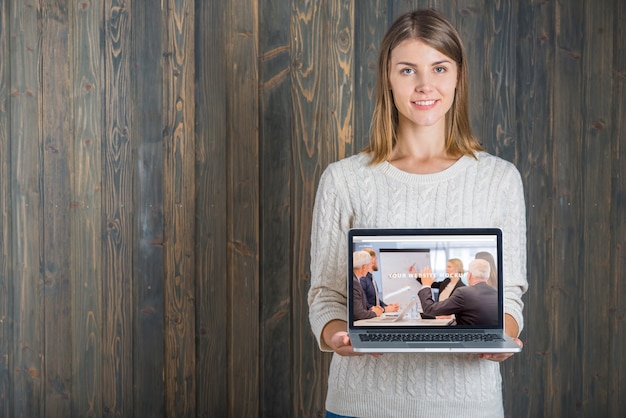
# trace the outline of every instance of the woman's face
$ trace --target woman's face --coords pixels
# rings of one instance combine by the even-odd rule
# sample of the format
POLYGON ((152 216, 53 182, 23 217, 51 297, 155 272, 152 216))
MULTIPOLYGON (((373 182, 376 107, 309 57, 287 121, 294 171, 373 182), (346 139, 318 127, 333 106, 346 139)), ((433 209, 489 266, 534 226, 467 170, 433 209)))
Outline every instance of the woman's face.
POLYGON ((392 50, 390 57, 389 81, 395 104, 398 111, 400 125, 408 123, 417 126, 434 126, 440 124, 445 125, 445 115, 453 104, 458 76, 458 67, 455 61, 420 40, 405 40, 392 50))
POLYGON ((454 265, 450 262, 447 262, 446 267, 446 272, 449 277, 454 277, 452 276, 458 275, 458 272, 454 265))

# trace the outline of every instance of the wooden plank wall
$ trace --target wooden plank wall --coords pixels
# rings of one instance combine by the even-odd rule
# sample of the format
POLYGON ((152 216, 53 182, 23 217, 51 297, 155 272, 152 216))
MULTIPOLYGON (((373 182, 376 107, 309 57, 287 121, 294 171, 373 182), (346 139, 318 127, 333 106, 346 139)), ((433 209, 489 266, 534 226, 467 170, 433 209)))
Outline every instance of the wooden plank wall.
POLYGON ((398 14, 420 7, 434 7, 447 15, 465 39, 470 67, 471 120, 476 134, 490 151, 516 164, 523 176, 528 210, 528 272, 530 287, 526 300, 525 351, 502 365, 506 414, 515 417, 619 417, 626 406, 625 314, 626 207, 626 5, 620 0, 527 1, 439 0, 326 0, 128 1, 0 0, 0 361, 0 417, 168 417, 323 417, 329 355, 320 352, 308 326, 309 246, 311 211, 318 178, 329 163, 356 152, 366 144, 374 97, 377 47, 388 26, 398 14))

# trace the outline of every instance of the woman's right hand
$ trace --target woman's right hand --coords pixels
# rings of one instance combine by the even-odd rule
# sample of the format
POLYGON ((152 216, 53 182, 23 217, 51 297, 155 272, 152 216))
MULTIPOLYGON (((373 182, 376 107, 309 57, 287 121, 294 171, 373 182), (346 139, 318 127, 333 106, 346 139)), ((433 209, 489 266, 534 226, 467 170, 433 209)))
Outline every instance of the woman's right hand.
MULTIPOLYGON (((358 356, 365 355, 367 354, 355 352, 351 343, 350 338, 346 330, 347 325, 344 321, 334 320, 327 324, 322 332, 322 337, 328 346, 337 354, 343 356, 358 356)), ((380 356, 380 354, 373 354, 374 358, 380 356)))

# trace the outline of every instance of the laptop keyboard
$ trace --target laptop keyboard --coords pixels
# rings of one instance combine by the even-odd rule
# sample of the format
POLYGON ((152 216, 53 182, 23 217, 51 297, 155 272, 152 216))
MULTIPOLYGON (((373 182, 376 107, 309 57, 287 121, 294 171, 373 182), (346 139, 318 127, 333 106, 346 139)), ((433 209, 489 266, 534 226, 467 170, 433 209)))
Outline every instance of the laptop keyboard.
POLYGON ((368 342, 486 342, 499 341, 503 340, 499 334, 491 333, 383 333, 370 333, 366 334, 359 334, 361 341, 368 342))

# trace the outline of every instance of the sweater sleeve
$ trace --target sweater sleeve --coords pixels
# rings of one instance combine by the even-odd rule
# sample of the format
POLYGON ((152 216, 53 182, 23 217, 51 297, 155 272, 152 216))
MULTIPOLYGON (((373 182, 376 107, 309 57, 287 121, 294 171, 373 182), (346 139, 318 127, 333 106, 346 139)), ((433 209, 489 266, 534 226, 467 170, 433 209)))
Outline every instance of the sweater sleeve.
POLYGON ((311 234, 311 283, 308 295, 309 319, 312 330, 317 339, 321 349, 325 351, 332 351, 324 342, 321 336, 323 328, 332 320, 347 320, 347 254, 347 232, 350 227, 351 220, 346 187, 338 174, 340 170, 336 165, 331 164, 321 176, 316 196, 313 212, 311 234))
POLYGON ((501 184, 502 189, 499 194, 505 199, 505 221, 502 226, 503 234, 503 258, 504 306, 505 313, 509 314, 517 321, 520 333, 524 327, 523 312, 524 305, 522 298, 528 287, 526 272, 526 212, 523 188, 521 177, 517 169, 511 164, 511 169, 507 173, 504 180, 501 184))

